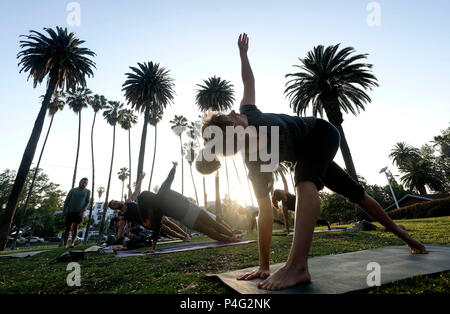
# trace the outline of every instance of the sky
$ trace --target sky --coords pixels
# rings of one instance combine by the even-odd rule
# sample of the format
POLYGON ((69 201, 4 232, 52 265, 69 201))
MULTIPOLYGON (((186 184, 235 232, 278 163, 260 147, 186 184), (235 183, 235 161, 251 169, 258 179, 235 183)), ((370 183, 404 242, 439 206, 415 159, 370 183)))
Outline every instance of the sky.
MULTIPOLYGON (((371 184, 386 185, 386 178, 378 171, 387 165, 394 174, 399 174, 387 156, 395 143, 401 141, 417 147, 429 142, 450 124, 450 79, 448 72, 450 65, 449 19, 450 5, 449 1, 309 1, 211 1, 111 1, 89 0, 75 2, 76 10, 70 1, 56 0, 27 1, 23 0, 1 0, 0 5, 0 68, 2 72, 0 88, 2 99, 0 106, 0 169, 18 169, 22 156, 40 107, 40 96, 45 93, 45 83, 33 89, 32 81, 27 81, 27 74, 19 72, 17 56, 20 37, 32 30, 42 31, 44 27, 65 26, 85 42, 84 46, 96 52, 94 77, 87 80, 88 89, 109 99, 126 103, 122 90, 126 72, 138 62, 154 61, 169 70, 174 80, 176 96, 158 127, 158 145, 152 185, 161 185, 170 169, 172 160, 181 161, 178 139, 170 128, 169 121, 177 114, 182 114, 190 121, 197 120, 199 113, 195 105, 195 85, 214 75, 230 81, 235 88, 236 110, 242 96, 242 88, 237 40, 239 33, 246 32, 250 39, 248 54, 256 81, 256 105, 264 112, 293 113, 283 92, 287 81, 284 75, 297 71, 293 66, 315 46, 338 44, 354 47, 357 53, 367 53, 380 86, 368 92, 372 100, 358 116, 344 115, 343 126, 357 172, 371 184), (80 20, 68 19, 76 14, 80 20)), ((52 181, 59 184, 67 192, 71 186, 77 142, 78 118, 67 106, 56 115, 41 165, 52 181)), ((99 115, 95 130, 96 186, 107 186, 112 144, 112 129, 99 115)), ((90 134, 93 110, 82 110, 81 144, 77 180, 91 175, 90 134)), ((120 199, 122 186, 116 174, 121 167, 128 167, 128 138, 126 132, 117 127, 116 145, 110 198, 120 199)), ((245 187, 240 188, 231 160, 228 164, 231 197, 243 204, 251 204, 242 159, 236 158, 237 168, 245 187)), ((143 116, 131 131, 132 143, 132 177, 135 181, 143 116)), ((144 172, 150 173, 154 144, 154 128, 148 128, 144 172)), ((188 166, 185 161, 185 195, 195 197, 188 166)), ((202 181, 194 166, 193 172, 200 203, 203 203, 202 181)), ((214 199, 214 175, 206 176, 208 200, 214 199)), ((49 121, 47 117, 34 160, 38 157, 49 121)), ((179 168, 172 189, 181 192, 181 173, 179 168)), ((227 193, 224 168, 221 172, 221 194, 227 193)), ((334 161, 345 166, 339 151, 334 161)), ((148 174, 142 186, 148 187, 148 174)))

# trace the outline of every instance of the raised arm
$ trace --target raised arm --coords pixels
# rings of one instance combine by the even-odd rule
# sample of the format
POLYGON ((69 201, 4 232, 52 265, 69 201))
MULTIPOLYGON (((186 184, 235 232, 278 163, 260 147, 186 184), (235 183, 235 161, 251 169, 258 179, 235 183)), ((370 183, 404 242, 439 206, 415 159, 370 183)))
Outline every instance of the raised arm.
POLYGON ((164 182, 162 184, 158 192, 159 193, 165 192, 166 190, 170 189, 170 188, 175 176, 176 168, 178 164, 177 162, 173 162, 173 166, 168 176, 164 182))
POLYGON ((240 105, 255 104, 255 82, 252 70, 249 61, 247 53, 248 49, 248 45, 249 39, 246 33, 239 35, 238 44, 240 54, 241 64, 241 72, 244 89, 243 97, 241 101, 240 105))
POLYGON ((132 193, 131 194, 131 189, 129 185, 128 186, 129 192, 129 196, 127 200, 125 201, 132 201, 132 202, 136 201, 137 198, 141 191, 141 187, 143 178, 145 177, 145 173, 142 173, 141 176, 136 183, 136 187, 134 192, 132 193))

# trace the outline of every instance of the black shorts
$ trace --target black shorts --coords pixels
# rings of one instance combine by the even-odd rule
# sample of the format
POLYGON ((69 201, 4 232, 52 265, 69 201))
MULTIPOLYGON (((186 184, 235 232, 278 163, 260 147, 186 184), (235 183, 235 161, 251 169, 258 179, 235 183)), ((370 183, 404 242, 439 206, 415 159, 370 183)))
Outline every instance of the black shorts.
POLYGON ((65 222, 66 226, 69 226, 73 224, 73 223, 78 224, 80 224, 82 221, 82 216, 77 212, 70 212, 66 214, 66 218, 65 222))
POLYGON ((322 119, 317 119, 316 123, 311 132, 299 146, 298 160, 295 166, 295 182, 296 186, 299 182, 310 181, 314 183, 319 191, 325 186, 331 190, 347 198, 354 203, 358 203, 362 200, 365 190, 359 183, 355 181, 340 167, 333 161, 340 144, 340 136, 338 130, 330 123, 322 119))

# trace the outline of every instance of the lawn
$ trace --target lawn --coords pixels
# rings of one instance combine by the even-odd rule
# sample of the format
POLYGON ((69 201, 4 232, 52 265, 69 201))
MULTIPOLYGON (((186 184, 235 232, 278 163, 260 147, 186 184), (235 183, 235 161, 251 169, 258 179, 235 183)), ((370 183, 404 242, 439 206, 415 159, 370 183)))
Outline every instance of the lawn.
MULTIPOLYGON (((36 256, 23 259, 0 259, 0 293, 216 293, 235 293, 220 282, 207 279, 204 274, 222 272, 258 265, 258 251, 256 242, 248 245, 210 249, 161 255, 121 258, 116 258, 111 254, 89 253, 87 260, 81 261, 81 287, 68 287, 66 283, 67 263, 56 263, 55 259, 67 249, 58 248, 49 250, 36 256)), ((393 245, 401 245, 402 241, 378 225, 379 231, 372 232, 354 231, 345 231, 315 234, 310 256, 328 255, 393 245)), ((450 272, 428 276, 422 276, 385 285, 381 287, 366 290, 358 293, 450 293, 450 272)), ((416 238, 424 243, 450 244, 450 217, 407 220, 397 220, 416 238)), ((277 236, 272 239, 271 263, 283 262, 287 258, 292 238, 277 236)), ((249 239, 256 239, 256 233, 245 235, 249 239)), ((206 241, 206 237, 198 237, 194 241, 206 241)))

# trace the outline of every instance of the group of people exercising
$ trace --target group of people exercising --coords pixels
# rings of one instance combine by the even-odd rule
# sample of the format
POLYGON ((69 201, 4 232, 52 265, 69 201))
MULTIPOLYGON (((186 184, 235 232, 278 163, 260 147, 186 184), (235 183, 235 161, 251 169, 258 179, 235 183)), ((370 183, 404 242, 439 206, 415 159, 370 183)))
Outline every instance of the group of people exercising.
MULTIPOLYGON (((250 141, 258 143, 256 148, 258 152, 266 149, 270 142, 270 132, 266 142, 259 141, 258 134, 247 133, 243 136, 223 137, 223 148, 220 157, 232 156, 239 152, 243 154, 259 207, 258 224, 259 269, 239 276, 238 280, 264 279, 257 287, 268 290, 279 290, 310 281, 311 277, 308 270, 308 255, 312 240, 313 232, 321 211, 318 191, 326 187, 348 199, 404 241, 410 248, 412 253, 427 253, 425 247, 413 238, 400 226, 394 223, 377 202, 365 192, 364 188, 335 163, 333 159, 339 147, 340 137, 338 130, 331 124, 325 120, 313 117, 302 117, 271 113, 263 113, 255 105, 255 82, 247 54, 249 40, 247 34, 241 34, 238 39, 238 44, 241 63, 241 72, 244 90, 238 113, 233 110, 228 114, 213 112, 204 119, 202 133, 209 127, 219 128, 226 134, 226 128, 269 127, 277 127, 279 131, 279 162, 287 161, 295 164, 295 195, 288 193, 286 181, 282 175, 285 190, 273 190, 273 173, 262 171, 263 160, 249 158, 250 141), (284 267, 271 275, 269 269, 269 260, 273 223, 273 207, 278 208, 281 201, 286 226, 289 232, 288 211, 295 211, 294 235, 289 257, 284 267), (229 140, 237 141, 231 151, 227 149, 229 140)), ((169 219, 175 219, 190 229, 200 232, 218 241, 239 241, 241 235, 234 234, 232 229, 213 215, 170 188, 175 175, 177 165, 175 162, 167 178, 161 186, 157 194, 147 191, 140 193, 140 180, 135 192, 130 194, 127 202, 112 201, 108 203, 110 208, 120 211, 117 221, 119 226, 118 238, 122 237, 128 223, 137 223, 153 230, 153 249, 155 249, 161 231, 188 240, 189 236, 169 219)), ((213 173, 221 166, 217 159, 209 161, 204 157, 196 160, 196 169, 203 174, 213 173)), ((205 146, 213 139, 204 136, 205 146)), ((328 227, 330 223, 323 221, 328 227)))

